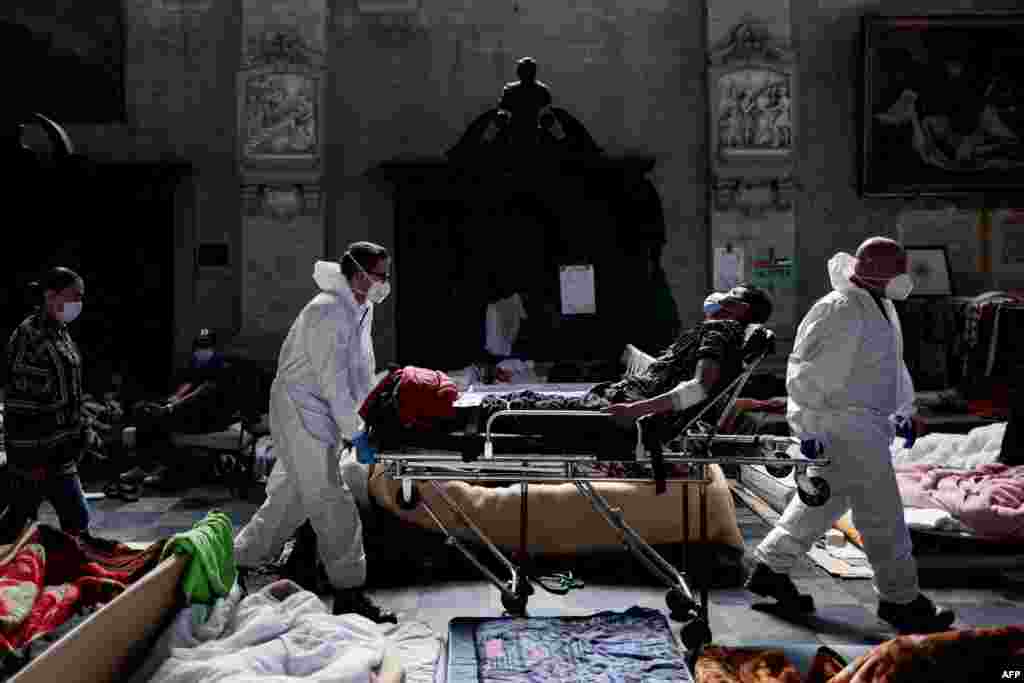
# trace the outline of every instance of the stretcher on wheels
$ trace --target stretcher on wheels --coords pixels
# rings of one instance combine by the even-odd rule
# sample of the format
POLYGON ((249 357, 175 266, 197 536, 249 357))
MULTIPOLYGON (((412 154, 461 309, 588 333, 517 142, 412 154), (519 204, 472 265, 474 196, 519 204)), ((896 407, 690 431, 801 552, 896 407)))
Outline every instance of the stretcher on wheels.
MULTIPOLYGON (((673 619, 682 623, 681 640, 691 652, 711 641, 708 613, 708 582, 694 589, 689 555, 683 543, 683 568, 675 568, 626 522, 622 509, 612 506, 592 484, 604 480, 652 484, 652 495, 667 483, 682 485, 683 504, 681 510, 683 529, 689 529, 689 485, 697 485, 700 542, 707 542, 706 486, 710 482, 708 467, 713 464, 762 464, 781 477, 794 472, 800 498, 810 505, 823 505, 831 494, 826 480, 807 471, 831 464, 825 453, 802 455, 798 438, 763 435, 734 435, 718 433, 751 373, 772 348, 770 332, 760 326, 753 326, 763 331, 754 345, 748 332, 742 372, 687 423, 681 434, 666 444, 655 443, 644 431, 646 417, 635 421, 635 446, 617 461, 586 452, 554 452, 533 448, 518 452, 515 446, 530 436, 498 429, 503 424, 513 424, 517 418, 557 421, 568 430, 587 430, 588 425, 609 424, 613 418, 605 412, 570 410, 499 410, 489 416, 479 434, 473 428, 447 434, 443 440, 380 450, 375 456, 378 467, 399 484, 397 505, 408 511, 421 505, 449 543, 465 556, 500 592, 502 605, 511 616, 523 616, 535 585, 555 594, 576 586, 571 578, 557 590, 529 571, 526 535, 529 484, 541 482, 571 483, 616 532, 622 544, 667 588, 666 603, 673 619), (509 558, 438 483, 451 480, 518 483, 522 488, 519 557, 509 558), (446 525, 413 483, 427 482, 440 499, 509 574, 506 580, 487 567, 446 525), (727 402, 716 425, 711 425, 701 419, 719 401, 727 402), (481 446, 459 447, 460 440, 477 442, 481 446)), ((634 358, 627 359, 627 372, 641 372, 645 361, 634 358)))

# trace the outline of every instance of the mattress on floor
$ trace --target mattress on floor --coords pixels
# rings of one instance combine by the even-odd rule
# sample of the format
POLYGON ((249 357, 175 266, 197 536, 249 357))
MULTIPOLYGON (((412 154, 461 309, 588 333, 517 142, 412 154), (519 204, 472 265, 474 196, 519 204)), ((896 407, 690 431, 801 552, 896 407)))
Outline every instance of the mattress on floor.
MULTIPOLYGON (((792 472, 782 479, 772 476, 763 465, 741 465, 739 482, 753 493, 762 499, 776 512, 781 514, 796 492, 795 474, 792 472)), ((954 538, 970 538, 974 536, 969 529, 961 524, 945 511, 919 508, 905 508, 905 519, 911 531, 954 538)), ((849 511, 841 521, 851 524, 849 511)))
POLYGON ((449 683, 525 683, 538 680, 565 681, 626 680, 685 683, 693 680, 682 649, 677 645, 665 615, 657 610, 635 607, 623 612, 606 612, 579 617, 483 618, 457 618, 450 621, 445 680, 449 683))
MULTIPOLYGON (((708 517, 705 537, 701 532, 699 484, 669 483, 665 493, 658 495, 652 482, 628 482, 611 479, 593 482, 593 489, 605 498, 610 506, 621 510, 625 521, 650 544, 657 545, 704 541, 743 549, 743 538, 738 526, 735 504, 725 475, 716 463, 707 467, 709 479, 705 492, 708 517), (688 529, 683 528, 683 502, 685 498, 688 511, 688 529)), ((527 520, 526 541, 529 551, 541 555, 576 555, 606 549, 621 550, 621 537, 579 492, 573 483, 545 483, 530 483, 527 489, 527 520)), ((437 489, 428 482, 415 482, 418 493, 448 529, 457 534, 468 525, 451 510, 440 495, 439 490, 469 514, 475 524, 499 547, 517 549, 521 542, 522 487, 518 485, 496 487, 456 479, 437 482, 437 489)), ((399 507, 397 496, 402 483, 378 466, 368 480, 369 493, 375 503, 401 520, 437 532, 437 524, 422 505, 410 511, 399 507)))

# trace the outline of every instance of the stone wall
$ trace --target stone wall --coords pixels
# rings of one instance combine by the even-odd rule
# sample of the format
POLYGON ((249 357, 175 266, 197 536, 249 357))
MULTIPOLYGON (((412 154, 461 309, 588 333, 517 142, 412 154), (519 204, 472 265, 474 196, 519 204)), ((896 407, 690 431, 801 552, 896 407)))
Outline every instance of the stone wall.
MULTIPOLYGON (((750 0, 675 3, 668 0, 510 0, 498 3, 457 0, 423 0, 411 15, 380 15, 365 11, 373 1, 334 0, 325 4, 326 90, 321 213, 304 215, 294 227, 263 218, 243 224, 242 176, 238 167, 238 79, 243 36, 243 0, 124 0, 128 123, 114 126, 69 126, 81 152, 100 160, 185 159, 198 169, 194 184, 184 201, 191 228, 175 238, 180 252, 175 277, 178 348, 183 350, 200 320, 227 335, 244 330, 267 341, 258 353, 272 358, 292 316, 311 289, 312 259, 337 255, 347 242, 370 238, 392 248, 394 224, 390 188, 372 183, 365 173, 382 160, 443 153, 476 115, 496 104, 502 83, 513 79, 516 58, 534 56, 557 104, 576 114, 608 153, 651 155, 657 160, 653 178, 663 201, 669 237, 662 261, 684 325, 694 321, 710 280, 707 175, 709 137, 705 72, 707 45, 751 10, 750 0), (199 242, 227 242, 230 258, 228 268, 196 268, 192 253, 199 242)), ((798 62, 795 236, 799 266, 794 320, 828 287, 823 264, 837 249, 853 250, 867 235, 884 234, 916 242, 941 234, 949 238, 961 293, 1024 285, 1019 271, 988 277, 969 270, 976 259, 977 239, 964 234, 970 224, 971 206, 907 219, 900 234, 900 214, 923 209, 899 200, 869 201, 856 197, 858 40, 862 13, 921 13, 948 10, 1017 9, 1015 0, 946 0, 921 4, 903 0, 779 0, 757 17, 791 38, 798 62)), ((379 361, 393 360, 398 331, 393 300, 382 305, 376 324, 379 361)), ((395 282, 395 297, 416 283, 395 282)))
MULTIPOLYGON (((329 71, 326 176, 328 253, 336 254, 350 241, 366 238, 393 247, 393 210, 388 186, 374 186, 363 174, 375 164, 404 156, 436 155, 453 145, 472 119, 497 103, 503 83, 515 79, 515 60, 528 54, 539 62, 539 79, 550 86, 555 103, 579 117, 600 145, 611 154, 647 154, 657 159, 653 178, 663 202, 668 234, 662 261, 684 325, 697 319, 708 280, 707 255, 705 28, 703 3, 650 0, 622 3, 605 0, 522 0, 497 3, 431 0, 412 17, 382 17, 360 13, 355 2, 335 2, 329 30, 329 71)), ((379 361, 392 359, 397 331, 387 303, 375 323, 379 361)), ((395 281, 395 297, 416 283, 395 281)), ((395 258, 415 258, 415 254, 398 254, 395 258)))
MULTIPOLYGON (((951 258, 957 268, 963 268, 959 281, 968 296, 992 287, 996 279, 978 273, 976 265, 977 238, 965 232, 971 229, 970 207, 948 211, 942 206, 924 222, 910 218, 906 234, 900 235, 900 214, 922 210, 921 206, 906 200, 867 200, 857 197, 857 85, 860 66, 857 53, 861 16, 866 13, 915 14, 985 10, 1019 10, 1019 3, 1012 0, 951 0, 917 3, 906 0, 887 0, 883 3, 858 0, 790 0, 793 40, 798 55, 799 91, 798 179, 802 187, 797 199, 797 251, 804 266, 798 269, 799 310, 804 313, 814 301, 828 290, 825 262, 838 250, 853 251, 864 238, 874 235, 902 237, 908 242, 931 243, 954 236, 951 258)), ((998 287, 1021 286, 1020 275, 999 277, 998 287)))
MULTIPOLYGON (((115 125, 70 125, 66 127, 78 151, 98 161, 186 161, 194 167, 197 173, 180 199, 179 235, 175 235, 176 251, 174 289, 178 353, 187 351, 196 328, 201 324, 217 329, 223 338, 237 331, 240 318, 239 255, 241 246, 239 193, 235 157, 236 103, 234 95, 240 38, 239 21, 240 0, 124 0, 125 86, 127 101, 127 122, 115 125), (197 269, 192 254, 200 241, 228 243, 231 263, 227 269, 197 269)), ((117 188, 108 188, 108 201, 117 201, 117 188)), ((123 226, 131 230, 146 230, 146 225, 123 226)))

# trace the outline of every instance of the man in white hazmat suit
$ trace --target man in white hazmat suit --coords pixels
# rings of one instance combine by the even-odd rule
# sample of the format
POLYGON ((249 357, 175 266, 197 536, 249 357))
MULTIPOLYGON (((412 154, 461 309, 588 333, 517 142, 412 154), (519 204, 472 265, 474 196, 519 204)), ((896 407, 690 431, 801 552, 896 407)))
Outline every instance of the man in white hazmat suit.
POLYGON ((390 258, 386 249, 368 242, 353 243, 337 262, 317 261, 312 278, 321 291, 301 310, 283 343, 271 392, 269 416, 276 462, 268 481, 265 502, 234 540, 235 557, 240 567, 251 567, 278 556, 284 544, 308 517, 317 536, 319 555, 334 592, 334 614, 357 612, 377 622, 396 621, 394 615, 379 609, 359 589, 366 581, 366 563, 359 512, 352 492, 341 476, 339 458, 344 444, 361 428, 357 410, 371 389, 375 366, 371 334, 374 305, 382 302, 389 294, 390 258))
POLYGON ((929 632, 946 630, 956 618, 950 610, 938 607, 919 591, 917 568, 891 458, 890 444, 896 434, 912 439, 913 386, 903 358, 903 341, 897 313, 891 301, 906 299, 912 288, 905 251, 898 242, 876 236, 865 241, 858 249, 855 258, 840 252, 828 264, 833 291, 815 303, 800 324, 787 371, 787 417, 794 434, 802 440, 801 450, 811 456, 824 449, 832 464, 815 472, 827 477, 833 493, 822 507, 810 507, 794 497, 775 527, 753 553, 757 563, 746 585, 752 593, 775 598, 782 606, 808 612, 814 609, 810 596, 800 594, 788 574, 793 565, 850 508, 854 522, 864 540, 864 548, 874 572, 874 587, 879 599, 878 616, 902 632, 929 632))

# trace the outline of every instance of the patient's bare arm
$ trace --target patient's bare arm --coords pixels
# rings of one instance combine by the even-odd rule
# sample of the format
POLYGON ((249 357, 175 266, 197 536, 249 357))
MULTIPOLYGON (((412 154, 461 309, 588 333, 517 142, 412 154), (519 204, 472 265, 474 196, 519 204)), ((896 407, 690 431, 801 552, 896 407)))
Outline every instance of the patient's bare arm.
POLYGON ((629 403, 613 404, 605 410, 616 417, 635 419, 646 415, 664 413, 674 411, 679 408, 679 399, 676 392, 684 391, 686 395, 695 397, 699 394, 694 383, 702 390, 705 397, 710 394, 711 389, 718 383, 721 373, 719 363, 711 359, 705 358, 698 361, 693 379, 682 383, 671 391, 649 399, 629 403))

